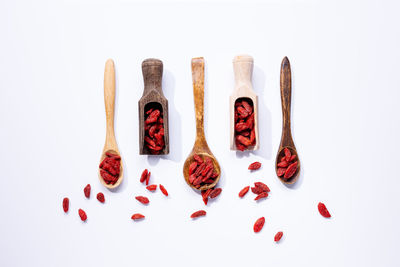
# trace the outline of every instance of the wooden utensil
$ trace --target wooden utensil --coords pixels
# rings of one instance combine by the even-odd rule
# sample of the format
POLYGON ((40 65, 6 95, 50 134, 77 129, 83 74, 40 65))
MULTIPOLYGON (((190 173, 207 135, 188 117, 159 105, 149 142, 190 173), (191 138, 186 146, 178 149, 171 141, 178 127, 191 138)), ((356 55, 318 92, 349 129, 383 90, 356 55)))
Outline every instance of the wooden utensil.
POLYGON ((169 154, 169 139, 168 116, 168 101, 163 94, 162 87, 163 64, 161 60, 157 59, 147 59, 142 62, 142 70, 144 82, 144 86, 143 95, 138 103, 139 109, 139 151, 140 155, 152 155, 150 149, 146 146, 144 138, 145 136, 145 111, 151 108, 156 108, 160 109, 163 114, 164 140, 165 145, 163 149, 159 151, 159 155, 164 155, 169 154))
POLYGON ((245 99, 250 100, 253 104, 254 119, 255 139, 255 145, 247 147, 246 150, 257 150, 259 147, 258 115, 258 98, 253 89, 252 83, 253 61, 253 57, 246 55, 241 55, 234 57, 233 62, 234 73, 235 79, 235 85, 234 90, 230 98, 230 150, 238 150, 235 140, 235 104, 238 99, 245 99))
POLYGON ((297 169, 293 176, 287 180, 283 179, 283 177, 278 177, 283 183, 288 184, 292 184, 296 182, 298 178, 300 171, 300 160, 295 146, 292 138, 291 129, 291 120, 290 116, 291 112, 291 72, 290 63, 287 57, 285 57, 282 62, 281 66, 280 81, 281 100, 282 108, 282 113, 283 119, 281 140, 276 159, 275 165, 276 173, 278 168, 277 165, 284 154, 284 148, 287 147, 291 152, 291 153, 296 155, 297 165, 297 169))
POLYGON ((196 123, 196 139, 193 148, 191 152, 184 163, 183 172, 184 177, 189 186, 197 190, 206 190, 215 187, 218 182, 220 178, 221 172, 220 167, 218 162, 212 153, 207 144, 204 132, 204 58, 200 57, 201 58, 193 58, 191 62, 192 71, 193 89, 195 109, 196 123), (202 186, 199 188, 195 188, 189 181, 189 166, 194 160, 193 158, 194 154, 198 154, 200 156, 206 156, 212 159, 214 167, 214 170, 218 172, 218 176, 212 184, 202 186))
MULTIPOLYGON (((108 59, 105 65, 104 80, 104 96, 106 116, 106 138, 105 143, 101 157, 100 161, 101 163, 106 156, 106 152, 119 155, 120 156, 114 132, 114 117, 115 95, 115 70, 114 63, 112 59, 108 59)), ((122 157, 120 163, 120 173, 118 181, 114 185, 106 183, 100 174, 100 167, 99 170, 99 178, 101 183, 107 188, 112 189, 118 187, 121 183, 123 179, 123 172, 122 157)))

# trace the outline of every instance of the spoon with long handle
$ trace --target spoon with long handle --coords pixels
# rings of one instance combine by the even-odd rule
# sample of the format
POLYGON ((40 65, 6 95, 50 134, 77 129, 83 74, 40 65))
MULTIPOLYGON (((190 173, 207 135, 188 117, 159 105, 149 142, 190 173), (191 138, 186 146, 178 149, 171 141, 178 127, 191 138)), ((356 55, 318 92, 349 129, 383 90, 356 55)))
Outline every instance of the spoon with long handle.
MULTIPOLYGON (((115 96, 115 70, 114 63, 112 59, 108 59, 105 64, 104 81, 104 96, 106 116, 106 138, 105 143, 101 157, 100 162, 102 162, 106 156, 106 152, 108 152, 120 156, 114 132, 114 118, 115 96)), ((99 178, 101 183, 107 188, 112 189, 118 187, 121 183, 123 179, 123 171, 122 158, 120 161, 120 172, 118 180, 115 184, 107 184, 104 180, 100 173, 100 167, 99 170, 99 178)))

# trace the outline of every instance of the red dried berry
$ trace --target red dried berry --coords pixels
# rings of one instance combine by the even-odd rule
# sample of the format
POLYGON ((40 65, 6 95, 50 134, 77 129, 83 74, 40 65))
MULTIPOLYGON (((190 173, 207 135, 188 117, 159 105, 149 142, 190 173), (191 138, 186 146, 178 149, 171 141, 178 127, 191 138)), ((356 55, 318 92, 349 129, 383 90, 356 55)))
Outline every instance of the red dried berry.
POLYGON ((251 187, 251 191, 255 194, 258 195, 264 192, 262 188, 260 187, 254 186, 256 187, 251 187))
POLYGON ((105 202, 105 198, 103 193, 99 192, 96 197, 99 202, 104 203, 105 202))
POLYGON ((261 167, 261 163, 259 162, 254 162, 250 164, 248 168, 250 170, 257 170, 261 167))
POLYGON ((245 196, 249 190, 250 188, 250 186, 247 186, 243 188, 239 193, 239 197, 241 198, 245 196))
POLYGON ((81 209, 80 210, 79 208, 78 213, 82 221, 86 221, 87 220, 87 216, 85 211, 81 209))
POLYGON ((206 214, 206 211, 202 210, 200 210, 195 212, 189 217, 193 218, 197 218, 203 216, 207 215, 206 214))
POLYGON ((209 196, 211 199, 215 198, 220 195, 221 191, 222 193, 222 188, 216 188, 214 189, 213 189, 209 196))
POLYGON ((160 184, 159 187, 162 193, 166 196, 168 196, 168 192, 163 185, 160 184))
POLYGON ((254 225, 253 228, 254 232, 257 233, 261 231, 263 227, 265 222, 265 218, 263 217, 262 217, 258 219, 257 220, 254 225))
POLYGON ((150 191, 155 191, 157 189, 157 185, 153 184, 154 185, 150 185, 145 188, 150 191))
POLYGON ((295 154, 291 156, 289 162, 292 162, 295 158, 296 160, 296 155, 295 154))
POLYGON ((84 189, 84 194, 86 198, 89 198, 90 196, 91 191, 91 187, 89 183, 84 189))
POLYGON ((141 196, 136 196, 135 198, 140 202, 143 204, 147 204, 149 203, 149 199, 147 197, 141 196))
POLYGON ((265 184, 261 182, 255 182, 254 184, 255 186, 260 188, 265 192, 270 192, 270 191, 269 187, 265 184))
POLYGON ((285 160, 286 161, 282 161, 277 164, 278 167, 282 167, 283 168, 288 167, 288 165, 289 165, 287 161, 285 160))
POLYGON ((193 174, 193 173, 197 166, 198 165, 196 161, 193 161, 189 166, 189 175, 193 174))
POLYGON ((279 242, 281 239, 283 235, 283 232, 279 231, 281 232, 277 232, 274 238, 275 243, 276 242, 279 242))
POLYGON ((63 200, 62 207, 63 205, 63 209, 65 213, 68 212, 69 208, 69 198, 65 197, 63 200))
POLYGON ((146 179, 146 185, 150 184, 149 183, 150 178, 151 174, 151 172, 148 172, 146 179))
POLYGON ((260 199, 268 197, 268 193, 267 192, 263 192, 259 194, 254 200, 256 201, 260 199))
POLYGON ((284 148, 285 160, 288 162, 290 162, 291 155, 291 151, 287 148, 284 148))
POLYGON ((196 153, 193 157, 195 161, 199 164, 203 163, 203 159, 198 155, 196 153))
POLYGON ((322 216, 326 218, 330 218, 331 216, 329 212, 324 203, 319 202, 318 207, 319 212, 322 216))
POLYGON ((290 165, 289 166, 286 170, 284 175, 284 179, 288 179, 292 177, 296 171, 297 169, 297 161, 295 162, 290 165))
POLYGON ((140 180, 141 184, 142 183, 146 180, 148 172, 148 170, 146 169, 142 172, 140 180))
POLYGON ((139 213, 135 213, 137 214, 133 214, 131 217, 131 219, 136 221, 137 220, 144 219, 145 217, 145 216, 139 213))
POLYGON ((277 176, 280 177, 285 174, 287 168, 278 168, 277 171, 277 176))

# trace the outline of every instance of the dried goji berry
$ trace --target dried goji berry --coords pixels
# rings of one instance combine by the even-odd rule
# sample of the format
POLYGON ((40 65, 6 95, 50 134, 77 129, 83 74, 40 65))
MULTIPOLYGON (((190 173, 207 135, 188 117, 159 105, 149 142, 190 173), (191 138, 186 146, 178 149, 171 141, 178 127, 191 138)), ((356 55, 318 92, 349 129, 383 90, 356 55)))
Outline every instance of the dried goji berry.
POLYGON ((282 167, 283 168, 288 167, 288 163, 285 159, 285 161, 282 161, 277 164, 278 167, 282 167))
POLYGON ((106 202, 105 201, 105 198, 103 193, 99 192, 96 197, 98 200, 99 201, 102 203, 106 202))
POLYGON ((136 196, 135 198, 140 202, 143 204, 147 204, 149 203, 149 199, 147 197, 141 196, 136 196))
POLYGON ((287 148, 284 148, 284 152, 286 161, 289 162, 290 162, 291 155, 291 151, 287 148))
POLYGON ((283 175, 285 174, 283 173, 285 173, 287 168, 278 168, 277 171, 277 176, 279 176, 279 177, 283 175))
POLYGON ((206 215, 206 211, 202 210, 200 210, 195 212, 189 217, 194 218, 195 218, 199 217, 204 216, 206 215))
POLYGON ((193 174, 193 173, 197 166, 198 165, 196 161, 193 161, 189 166, 189 175, 193 174))
POLYGON ((118 180, 120 174, 120 170, 121 158, 119 155, 108 152, 105 152, 106 156, 102 161, 99 166, 100 170, 100 174, 106 184, 115 184, 118 180))
POLYGON ((326 218, 330 218, 331 216, 329 212, 324 203, 319 202, 318 207, 319 212, 322 216, 326 218))
POLYGON ((203 163, 203 159, 198 155, 196 154, 195 153, 193 157, 195 161, 199 164, 203 163))
POLYGON ((288 167, 285 172, 284 177, 284 179, 288 179, 292 177, 293 176, 297 169, 297 161, 295 162, 288 166, 288 167))
POLYGON ((262 190, 266 192, 270 192, 270 191, 269 187, 265 184, 261 182, 256 182, 253 184, 257 187, 260 187, 262 190))
POLYGON ((145 216, 139 213, 135 213, 137 214, 133 214, 131 217, 131 219, 136 221, 137 220, 144 219, 145 217, 145 216))
POLYGON ((215 198, 220 195, 221 191, 222 193, 222 188, 214 188, 210 194, 209 196, 211 199, 215 198))
POLYGON ((87 216, 85 211, 81 209, 80 210, 79 208, 78 213, 82 221, 86 221, 87 220, 87 216))
POLYGON ((154 185, 150 185, 145 188, 150 191, 155 191, 157 189, 157 185, 153 184, 154 185))
POLYGON ((168 193, 164 186, 160 184, 159 187, 162 193, 166 196, 168 196, 168 193))
POLYGON ((262 188, 260 187, 254 186, 256 187, 251 187, 251 190, 254 194, 258 195, 262 193, 263 192, 264 192, 262 188))
POLYGON ((256 201, 260 199, 268 197, 268 193, 267 192, 263 192, 259 194, 258 194, 256 198, 254 200, 256 201))
POLYGON ((261 163, 259 162, 254 162, 250 164, 248 168, 250 170, 257 170, 261 167, 261 163))
POLYGON ((261 231, 263 227, 265 222, 265 218, 263 217, 262 217, 258 219, 257 220, 254 225, 253 228, 254 232, 257 233, 261 231))
POLYGON ((151 174, 151 172, 148 172, 147 174, 146 181, 146 185, 150 184, 149 183, 150 178, 151 174))
POLYGON ((68 212, 69 208, 69 198, 65 197, 63 200, 62 207, 63 205, 63 209, 65 213, 68 212))
POLYGON ((89 198, 90 196, 91 191, 91 187, 89 183, 84 189, 84 194, 86 198, 89 198))
POLYGON ((240 198, 244 197, 246 195, 250 188, 250 186, 247 186, 243 188, 239 193, 240 194, 238 194, 240 198))
POLYGON ((296 160, 296 155, 294 154, 290 157, 290 161, 288 162, 292 162, 295 158, 296 160))
POLYGON ((249 138, 247 138, 241 135, 237 135, 236 137, 237 141, 246 147, 250 146, 252 143, 249 138))
POLYGON ((146 168, 142 173, 141 176, 140 181, 141 183, 145 182, 147 177, 148 171, 146 168))
POLYGON ((277 232, 274 238, 275 243, 276 242, 279 242, 281 239, 283 235, 283 232, 279 231, 280 232, 277 232))

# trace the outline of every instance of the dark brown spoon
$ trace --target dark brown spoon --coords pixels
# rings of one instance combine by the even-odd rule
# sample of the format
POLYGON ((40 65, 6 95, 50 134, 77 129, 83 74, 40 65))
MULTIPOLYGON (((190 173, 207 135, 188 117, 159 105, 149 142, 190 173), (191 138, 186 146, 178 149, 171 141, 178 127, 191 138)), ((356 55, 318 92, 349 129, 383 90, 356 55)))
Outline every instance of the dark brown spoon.
POLYGON ((280 79, 280 84, 281 100, 283 121, 282 128, 282 133, 281 140, 277 155, 275 165, 276 173, 278 169, 277 165, 284 154, 284 148, 287 148, 291 151, 292 155, 296 155, 297 169, 293 176, 288 179, 284 179, 282 174, 282 177, 277 176, 283 183, 288 184, 292 184, 296 182, 299 176, 300 170, 300 160, 295 146, 292 138, 291 129, 291 120, 290 116, 291 112, 291 72, 290 63, 287 57, 285 57, 282 62, 281 66, 280 79))

